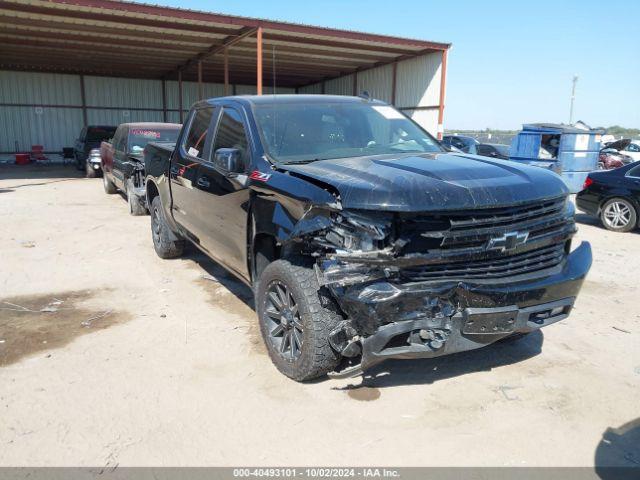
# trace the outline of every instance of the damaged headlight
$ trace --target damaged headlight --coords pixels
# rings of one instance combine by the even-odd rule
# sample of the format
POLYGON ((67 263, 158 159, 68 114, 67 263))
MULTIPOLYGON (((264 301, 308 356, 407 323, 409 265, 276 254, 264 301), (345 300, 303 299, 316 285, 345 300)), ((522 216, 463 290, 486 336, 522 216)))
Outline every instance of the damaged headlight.
POLYGON ((331 244, 335 246, 337 250, 354 251, 370 251, 385 247, 384 243, 390 232, 391 222, 391 218, 384 215, 370 215, 351 212, 343 212, 332 217, 333 222, 326 234, 325 238, 331 244))

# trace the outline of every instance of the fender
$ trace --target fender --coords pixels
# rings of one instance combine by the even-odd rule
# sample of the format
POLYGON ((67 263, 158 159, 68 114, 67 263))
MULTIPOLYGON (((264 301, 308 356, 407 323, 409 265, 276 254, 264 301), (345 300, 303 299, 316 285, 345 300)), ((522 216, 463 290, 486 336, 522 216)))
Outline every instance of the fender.
POLYGON ((172 203, 170 187, 168 179, 163 173, 160 177, 156 177, 148 175, 146 178, 146 186, 147 206, 151 207, 150 191, 154 189, 158 192, 163 210, 165 218, 172 232, 179 232, 179 228, 174 220, 171 207, 172 203))
POLYGON ((251 230, 253 235, 248 244, 252 244, 256 234, 266 234, 272 236, 280 244, 284 244, 295 239, 302 234, 325 228, 330 223, 329 212, 342 210, 339 201, 331 191, 331 187, 324 188, 317 182, 311 183, 300 177, 277 171, 273 171, 268 182, 258 181, 251 181, 249 186, 252 191, 251 200, 251 210, 254 224, 251 230))

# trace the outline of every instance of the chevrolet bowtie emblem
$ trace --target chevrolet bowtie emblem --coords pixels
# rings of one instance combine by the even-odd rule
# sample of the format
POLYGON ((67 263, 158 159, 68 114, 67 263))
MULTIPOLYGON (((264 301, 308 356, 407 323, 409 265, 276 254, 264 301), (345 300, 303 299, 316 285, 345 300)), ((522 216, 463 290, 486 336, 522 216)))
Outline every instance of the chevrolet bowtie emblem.
POLYGON ((499 237, 491 238, 488 243, 487 250, 496 250, 501 252, 513 250, 527 241, 529 232, 508 232, 499 237))

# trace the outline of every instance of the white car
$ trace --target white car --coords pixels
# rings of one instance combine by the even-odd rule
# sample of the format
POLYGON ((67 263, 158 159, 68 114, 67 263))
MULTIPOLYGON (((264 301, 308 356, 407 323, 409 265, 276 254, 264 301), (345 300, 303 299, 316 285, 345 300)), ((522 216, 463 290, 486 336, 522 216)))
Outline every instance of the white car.
POLYGON ((627 139, 629 138, 611 142, 605 142, 603 150, 610 149, 616 150, 620 153, 629 157, 634 161, 640 160, 640 141, 636 140, 627 139))
POLYGON ((636 140, 633 140, 625 149, 620 152, 633 158, 634 162, 640 160, 640 141, 636 140))

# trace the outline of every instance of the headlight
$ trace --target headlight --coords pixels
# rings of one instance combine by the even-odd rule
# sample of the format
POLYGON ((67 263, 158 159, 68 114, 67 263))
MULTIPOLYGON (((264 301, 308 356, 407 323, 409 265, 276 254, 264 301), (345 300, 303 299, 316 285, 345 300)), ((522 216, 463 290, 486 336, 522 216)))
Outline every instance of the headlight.
POLYGON ((357 251, 370 251, 385 247, 383 243, 388 236, 391 223, 390 217, 386 215, 369 215, 350 212, 345 212, 342 214, 337 214, 332 218, 333 223, 326 234, 326 240, 335 246, 338 250, 357 251))
POLYGON ((569 196, 567 196, 565 202, 565 215, 568 217, 574 217, 575 215, 575 205, 574 203, 569 196))

